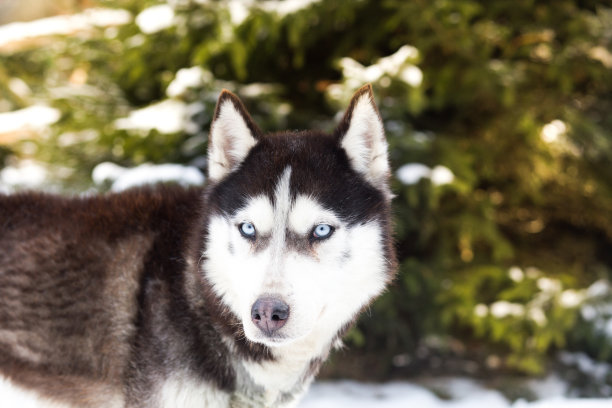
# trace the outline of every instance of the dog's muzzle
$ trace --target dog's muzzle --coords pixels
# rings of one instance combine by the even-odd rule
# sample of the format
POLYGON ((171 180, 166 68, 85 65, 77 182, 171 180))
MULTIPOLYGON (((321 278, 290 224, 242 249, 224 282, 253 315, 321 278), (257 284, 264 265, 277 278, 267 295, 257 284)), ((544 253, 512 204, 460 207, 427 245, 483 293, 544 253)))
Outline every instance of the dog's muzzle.
POLYGON ((289 317, 290 307, 283 301, 274 297, 261 297, 253 305, 251 311, 251 317, 252 321, 262 332, 268 336, 272 336, 285 325, 289 317))

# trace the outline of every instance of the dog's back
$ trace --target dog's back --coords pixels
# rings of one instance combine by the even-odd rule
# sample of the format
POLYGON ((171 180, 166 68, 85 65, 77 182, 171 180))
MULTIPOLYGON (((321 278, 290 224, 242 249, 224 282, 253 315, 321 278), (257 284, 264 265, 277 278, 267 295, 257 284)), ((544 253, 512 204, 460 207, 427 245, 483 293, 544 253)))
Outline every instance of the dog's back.
POLYGON ((188 224, 193 223, 200 201, 200 191, 168 187, 153 189, 142 189, 116 195, 67 199, 43 194, 33 193, 0 196, 0 370, 14 382, 36 389, 47 395, 95 406, 92 395, 100 395, 100 406, 111 406, 112 394, 120 401, 136 330, 143 305, 142 282, 180 269, 188 231, 188 224))

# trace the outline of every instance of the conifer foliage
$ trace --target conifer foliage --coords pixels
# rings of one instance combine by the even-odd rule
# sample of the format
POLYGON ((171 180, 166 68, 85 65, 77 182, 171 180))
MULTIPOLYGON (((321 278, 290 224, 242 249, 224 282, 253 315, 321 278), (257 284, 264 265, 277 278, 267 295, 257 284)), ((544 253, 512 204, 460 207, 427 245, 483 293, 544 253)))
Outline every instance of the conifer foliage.
MULTIPOLYGON (((381 376, 441 368, 477 373, 494 370, 542 373, 554 364, 572 365, 571 352, 581 352, 602 363, 612 363, 612 298, 610 287, 612 264, 612 8, 607 1, 560 0, 553 2, 534 0, 482 2, 474 0, 240 1, 173 0, 166 3, 149 0, 98 1, 95 8, 81 12, 62 30, 23 37, 0 26, 0 184, 5 190, 28 186, 19 173, 28 169, 45 188, 66 191, 109 188, 104 175, 93 179, 101 162, 117 170, 149 163, 178 163, 206 170, 204 155, 212 112, 219 91, 224 87, 239 93, 263 129, 314 128, 330 131, 354 89, 372 82, 389 139, 394 175, 396 238, 402 268, 396 283, 348 335, 351 353, 375 357, 376 369, 366 369, 381 376)), ((340 362, 327 368, 330 373, 346 373, 340 362)), ((593 392, 610 393, 604 385, 593 392)))

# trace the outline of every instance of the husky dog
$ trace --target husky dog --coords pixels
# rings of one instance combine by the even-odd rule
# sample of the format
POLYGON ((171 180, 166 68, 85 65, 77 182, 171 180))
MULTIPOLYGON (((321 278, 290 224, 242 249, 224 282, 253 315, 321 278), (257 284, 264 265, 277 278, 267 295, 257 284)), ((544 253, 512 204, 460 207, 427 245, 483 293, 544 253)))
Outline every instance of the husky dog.
POLYGON ((340 124, 332 135, 314 131, 262 134, 236 96, 225 90, 220 95, 210 131, 208 154, 209 183, 204 189, 163 186, 135 189, 116 194, 67 198, 39 193, 22 193, 0 196, 0 406, 10 408, 6 392, 18 392, 46 407, 262 407, 295 406, 327 356, 359 314, 380 293, 395 274, 396 262, 391 238, 389 168, 384 129, 369 85, 356 92, 340 124))

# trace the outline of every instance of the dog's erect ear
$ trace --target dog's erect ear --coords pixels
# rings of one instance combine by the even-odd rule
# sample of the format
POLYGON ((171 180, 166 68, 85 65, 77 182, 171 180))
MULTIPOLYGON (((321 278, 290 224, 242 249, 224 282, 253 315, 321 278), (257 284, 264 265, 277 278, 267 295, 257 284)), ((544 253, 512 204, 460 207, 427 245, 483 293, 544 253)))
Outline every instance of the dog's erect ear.
POLYGON ((359 89, 354 95, 344 116, 335 133, 342 147, 346 152, 351 162, 353 169, 364 176, 369 182, 382 191, 390 198, 391 194, 388 185, 388 179, 390 172, 388 157, 388 147, 381 118, 373 98, 372 86, 368 84, 359 89))
POLYGON ((261 137, 260 131, 238 97, 229 91, 223 90, 220 94, 212 121, 208 145, 208 171, 210 179, 216 181, 221 179, 238 166, 261 137))

